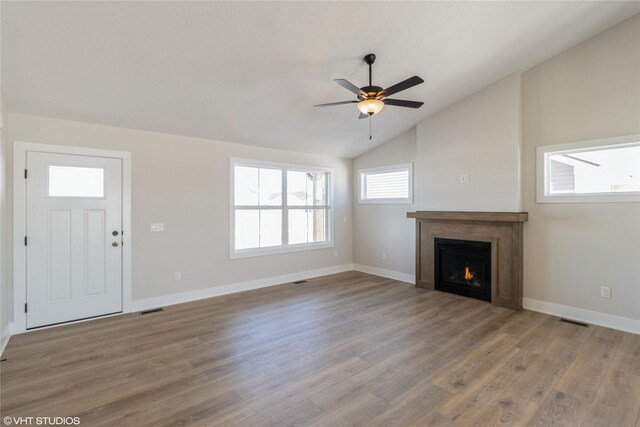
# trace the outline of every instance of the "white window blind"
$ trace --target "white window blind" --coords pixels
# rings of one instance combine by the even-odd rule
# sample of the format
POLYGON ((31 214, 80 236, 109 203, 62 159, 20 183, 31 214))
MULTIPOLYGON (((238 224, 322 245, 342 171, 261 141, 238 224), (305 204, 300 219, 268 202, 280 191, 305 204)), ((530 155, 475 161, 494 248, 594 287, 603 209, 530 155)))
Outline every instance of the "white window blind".
POLYGON ((360 199, 361 203, 411 203, 412 199, 412 168, 410 164, 360 170, 360 199))

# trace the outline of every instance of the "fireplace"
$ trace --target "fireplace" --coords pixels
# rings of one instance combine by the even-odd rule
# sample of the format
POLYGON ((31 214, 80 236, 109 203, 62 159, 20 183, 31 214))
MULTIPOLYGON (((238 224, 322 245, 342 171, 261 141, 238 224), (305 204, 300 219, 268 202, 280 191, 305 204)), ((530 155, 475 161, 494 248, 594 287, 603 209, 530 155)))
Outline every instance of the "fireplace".
POLYGON ((448 291, 488 301, 495 305, 516 309, 522 309, 523 253, 523 227, 528 218, 528 212, 470 212, 418 211, 407 213, 407 217, 416 219, 416 286, 430 290, 447 288, 448 291), (436 252, 436 241, 446 246, 436 252), (461 253, 465 253, 467 258, 461 257, 461 253))
POLYGON ((434 251, 435 289, 491 302, 491 243, 467 240, 434 238, 434 251))

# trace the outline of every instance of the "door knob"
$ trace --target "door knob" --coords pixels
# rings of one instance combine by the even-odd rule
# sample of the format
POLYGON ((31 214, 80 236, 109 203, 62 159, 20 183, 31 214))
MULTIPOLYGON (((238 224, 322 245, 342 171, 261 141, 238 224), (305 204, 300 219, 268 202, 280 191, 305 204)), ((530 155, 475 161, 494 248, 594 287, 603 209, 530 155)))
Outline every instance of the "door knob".
POLYGON ((119 243, 118 245, 118 242, 113 242, 112 245, 114 247, 118 247, 119 243))

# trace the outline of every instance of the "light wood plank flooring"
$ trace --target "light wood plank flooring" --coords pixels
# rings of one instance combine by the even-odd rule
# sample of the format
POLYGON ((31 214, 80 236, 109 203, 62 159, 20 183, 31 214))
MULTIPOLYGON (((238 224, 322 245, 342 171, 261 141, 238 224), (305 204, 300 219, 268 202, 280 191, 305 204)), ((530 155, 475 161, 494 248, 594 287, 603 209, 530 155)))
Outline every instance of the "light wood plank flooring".
POLYGON ((271 426, 294 425, 333 426, 478 426, 493 425, 640 426, 640 336, 594 326, 587 328, 562 322, 555 317, 528 311, 517 312, 467 298, 422 290, 399 282, 357 272, 349 272, 309 280, 301 284, 288 284, 168 307, 164 311, 147 315, 131 314, 12 336, 1 365, 1 416, 79 416, 82 426, 171 426, 188 425, 271 426))

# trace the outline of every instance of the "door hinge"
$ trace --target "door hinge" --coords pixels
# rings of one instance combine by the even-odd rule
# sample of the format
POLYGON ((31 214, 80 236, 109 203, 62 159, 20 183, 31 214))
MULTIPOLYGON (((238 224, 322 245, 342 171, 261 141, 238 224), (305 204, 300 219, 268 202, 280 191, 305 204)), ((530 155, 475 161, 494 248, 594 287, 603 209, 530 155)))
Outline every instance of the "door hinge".
POLYGON ((26 247, 28 243, 28 239, 26 235, 24 238, 24 244, 26 247))
POLYGON ((28 305, 26 302, 24 308, 25 309, 25 313, 29 312, 28 311, 28 305))
POLYGON ((24 178, 27 179, 28 177, 28 171, 26 168, 24 171, 24 178))

